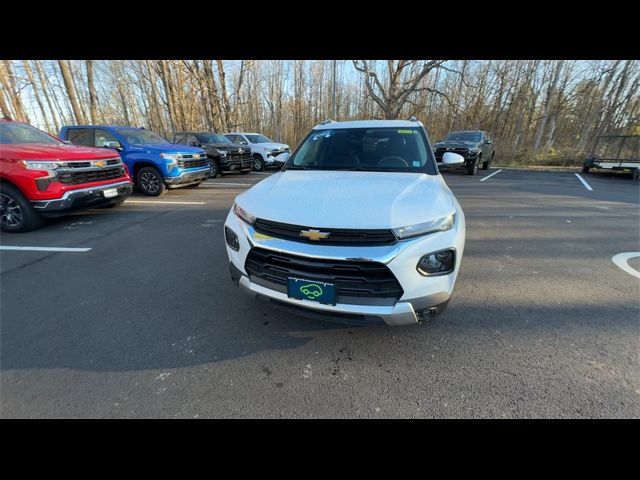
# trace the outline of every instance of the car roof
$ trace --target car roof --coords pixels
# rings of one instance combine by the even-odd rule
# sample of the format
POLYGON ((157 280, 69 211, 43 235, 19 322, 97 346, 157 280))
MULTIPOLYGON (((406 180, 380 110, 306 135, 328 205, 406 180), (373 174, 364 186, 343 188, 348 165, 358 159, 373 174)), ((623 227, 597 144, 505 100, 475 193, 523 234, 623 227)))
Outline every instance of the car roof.
POLYGON ((147 130, 143 127, 138 127, 127 125, 65 125, 61 128, 128 128, 132 129, 147 130))
POLYGON ((355 121, 331 122, 324 123, 314 126, 314 130, 334 129, 357 128, 413 128, 424 125, 420 121, 399 120, 357 120, 355 121))

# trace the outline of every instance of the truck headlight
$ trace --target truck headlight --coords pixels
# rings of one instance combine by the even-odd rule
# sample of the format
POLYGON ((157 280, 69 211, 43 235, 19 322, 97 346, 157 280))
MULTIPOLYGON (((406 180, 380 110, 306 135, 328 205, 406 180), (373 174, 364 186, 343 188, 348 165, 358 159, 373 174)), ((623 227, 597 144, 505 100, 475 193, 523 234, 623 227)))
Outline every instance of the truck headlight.
POLYGON ((455 223, 455 213, 448 215, 448 216, 436 219, 431 221, 393 229, 395 236, 399 239, 405 239, 436 232, 450 230, 455 223))
POLYGON ((180 155, 178 154, 174 154, 160 153, 160 157, 170 161, 169 163, 177 163, 177 162, 180 157, 180 155))
POLYGON ((453 271, 455 264, 455 251, 451 249, 430 253, 421 257, 421 258, 417 265, 417 269, 419 273, 425 276, 435 276, 448 274, 453 271))
POLYGON ((45 161, 28 160, 24 160, 20 162, 25 168, 35 170, 55 170, 61 168, 67 167, 67 162, 45 161))
POLYGON ((233 210, 236 215, 237 216, 242 220, 249 224, 253 224, 255 222, 256 218, 256 217, 250 214, 246 211, 237 205, 237 203, 234 203, 233 210))

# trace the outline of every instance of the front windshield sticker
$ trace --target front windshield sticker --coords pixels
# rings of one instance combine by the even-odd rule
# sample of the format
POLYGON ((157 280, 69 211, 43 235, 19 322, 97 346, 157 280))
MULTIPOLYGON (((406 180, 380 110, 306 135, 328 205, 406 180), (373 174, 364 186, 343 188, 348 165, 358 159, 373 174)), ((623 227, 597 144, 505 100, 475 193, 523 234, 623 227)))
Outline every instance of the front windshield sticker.
POLYGON ((414 130, 398 130, 397 133, 402 134, 412 134, 416 131, 414 130))
POLYGON ((421 166, 421 162, 419 161, 413 161, 412 164, 413 162, 413 167, 419 167, 421 166))

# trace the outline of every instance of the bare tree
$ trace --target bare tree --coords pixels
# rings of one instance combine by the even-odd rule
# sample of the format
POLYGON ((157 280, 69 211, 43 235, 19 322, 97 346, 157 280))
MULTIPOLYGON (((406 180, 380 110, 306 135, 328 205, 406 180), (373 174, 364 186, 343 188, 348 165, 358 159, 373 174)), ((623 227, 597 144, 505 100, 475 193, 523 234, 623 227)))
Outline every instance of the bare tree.
POLYGON ((63 79, 68 97, 72 107, 75 121, 81 124, 85 124, 86 122, 79 103, 77 97, 72 77, 68 63, 64 60, 59 60, 58 63, 63 79))

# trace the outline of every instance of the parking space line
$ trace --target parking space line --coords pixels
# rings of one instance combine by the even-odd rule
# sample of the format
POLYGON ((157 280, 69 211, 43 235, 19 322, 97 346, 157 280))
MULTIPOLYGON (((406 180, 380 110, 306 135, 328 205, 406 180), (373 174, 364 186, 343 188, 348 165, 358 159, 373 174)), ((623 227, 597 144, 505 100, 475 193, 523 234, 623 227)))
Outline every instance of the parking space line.
POLYGON ((592 191, 593 191, 593 188, 577 173, 575 173, 576 177, 580 180, 587 190, 592 191))
POLYGON ((624 252, 614 255, 612 258, 612 260, 619 268, 633 276, 640 278, 640 273, 629 265, 628 264, 628 260, 636 257, 640 257, 640 252, 624 252))
POLYGON ((204 187, 207 188, 212 187, 227 186, 251 186, 254 184, 246 183, 240 183, 226 182, 222 182, 220 183, 212 183, 200 185, 200 188, 204 187))
POLYGON ((126 200, 125 204, 126 203, 149 204, 170 204, 193 205, 203 205, 206 203, 202 201, 165 201, 143 200, 126 200))
POLYGON ((92 248, 74 248, 52 247, 32 247, 10 246, 0 246, 0 250, 8 250, 31 251, 39 251, 62 252, 86 252, 92 250, 92 248))
POLYGON ((493 173, 480 179, 480 181, 484 181, 488 179, 502 171, 501 169, 493 173))

